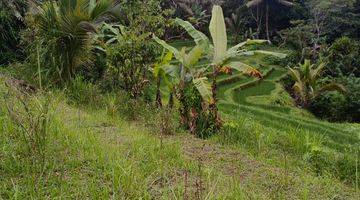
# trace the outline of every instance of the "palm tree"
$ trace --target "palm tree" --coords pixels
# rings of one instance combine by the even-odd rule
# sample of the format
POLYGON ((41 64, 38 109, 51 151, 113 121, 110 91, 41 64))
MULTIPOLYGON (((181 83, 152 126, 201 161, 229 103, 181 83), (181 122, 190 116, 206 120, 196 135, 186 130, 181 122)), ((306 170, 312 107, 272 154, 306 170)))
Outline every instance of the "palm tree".
MULTIPOLYGON (((245 20, 242 14, 243 10, 242 8, 238 8, 228 17, 225 18, 226 23, 234 35, 234 42, 237 43, 239 42, 240 37, 241 33, 243 33, 245 28, 246 28, 247 19, 245 17, 245 20)), ((243 38, 247 38, 246 34, 243 38)))
POLYGON ((50 74, 51 77, 58 77, 53 81, 58 82, 68 81, 72 79, 75 74, 76 68, 82 65, 91 64, 92 58, 91 49, 92 51, 92 37, 90 33, 96 32, 96 29, 99 22, 104 20, 104 16, 115 6, 115 0, 60 0, 58 1, 45 2, 35 8, 33 7, 35 20, 37 27, 38 45, 44 47, 43 60, 45 68, 46 74, 50 74))
POLYGON ((187 20, 191 21, 192 24, 199 29, 203 27, 208 23, 210 17, 209 13, 211 9, 214 4, 222 4, 226 1, 222 0, 171 0, 172 7, 178 12, 178 16, 182 16, 182 18, 187 18, 187 20))
MULTIPOLYGON (((254 7, 256 6, 258 10, 258 19, 259 17, 259 10, 260 6, 265 6, 265 22, 266 30, 267 40, 270 41, 269 24, 269 15, 270 5, 276 4, 280 4, 289 7, 294 5, 292 2, 284 0, 250 0, 246 5, 249 7, 254 7)), ((258 21, 260 21, 259 18, 258 21)), ((258 31, 260 31, 259 28, 258 31)), ((258 34, 260 34, 259 32, 258 34)))
POLYGON ((299 102, 305 108, 309 106, 310 101, 325 92, 334 91, 345 92, 346 90, 344 86, 340 84, 335 83, 331 83, 322 85, 318 81, 325 67, 325 63, 321 63, 317 68, 313 63, 312 65, 310 60, 305 60, 303 64, 300 63, 298 67, 289 69, 289 73, 292 78, 295 82, 293 86, 293 90, 299 102))

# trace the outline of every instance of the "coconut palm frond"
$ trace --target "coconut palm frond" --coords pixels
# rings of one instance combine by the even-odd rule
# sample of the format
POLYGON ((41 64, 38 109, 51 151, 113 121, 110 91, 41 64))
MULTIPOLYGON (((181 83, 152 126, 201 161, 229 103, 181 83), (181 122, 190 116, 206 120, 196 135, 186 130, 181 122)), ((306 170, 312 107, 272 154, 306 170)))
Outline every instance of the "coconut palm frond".
POLYGON ((289 1, 283 0, 277 0, 278 3, 283 5, 286 6, 291 7, 289 6, 294 6, 295 4, 289 1))
POLYGON ((323 93, 331 91, 337 91, 341 93, 346 93, 347 91, 345 87, 341 84, 335 83, 331 83, 327 84, 323 86, 322 86, 314 93, 314 97, 315 97, 323 93))
POLYGON ((295 82, 300 82, 301 80, 301 76, 299 71, 295 69, 289 68, 289 73, 292 78, 295 82))
POLYGON ((248 8, 249 7, 253 7, 258 5, 262 3, 263 3, 264 0, 252 0, 250 1, 246 4, 248 8))

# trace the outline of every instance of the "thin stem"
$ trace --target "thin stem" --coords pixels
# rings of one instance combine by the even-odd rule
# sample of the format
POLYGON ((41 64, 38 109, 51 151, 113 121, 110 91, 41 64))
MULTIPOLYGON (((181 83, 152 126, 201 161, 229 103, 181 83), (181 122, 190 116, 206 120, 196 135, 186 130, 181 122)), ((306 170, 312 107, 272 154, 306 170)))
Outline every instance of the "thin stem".
POLYGON ((42 90, 42 82, 41 71, 40 58, 39 45, 37 45, 37 60, 38 74, 38 78, 40 90, 42 90))

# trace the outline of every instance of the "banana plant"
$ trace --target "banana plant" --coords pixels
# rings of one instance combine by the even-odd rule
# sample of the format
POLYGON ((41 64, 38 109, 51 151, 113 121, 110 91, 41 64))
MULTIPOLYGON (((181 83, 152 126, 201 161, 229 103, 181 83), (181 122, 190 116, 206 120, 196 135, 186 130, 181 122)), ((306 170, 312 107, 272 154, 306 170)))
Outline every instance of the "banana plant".
POLYGON ((267 42, 267 40, 248 40, 240 43, 230 48, 228 46, 226 27, 225 21, 222 8, 220 6, 214 5, 212 12, 212 16, 209 28, 212 39, 212 45, 206 35, 195 29, 191 24, 180 19, 176 19, 176 22, 188 31, 189 35, 193 38, 196 44, 205 46, 207 56, 211 61, 212 72, 213 80, 211 89, 212 97, 212 107, 215 113, 213 114, 217 115, 216 100, 216 89, 217 91, 216 80, 218 75, 220 71, 227 71, 222 68, 231 68, 247 74, 261 78, 262 76, 260 72, 253 67, 243 62, 239 61, 233 61, 232 58, 243 56, 251 56, 257 54, 265 54, 283 58, 287 57, 285 54, 261 50, 249 51, 246 48, 246 46, 255 44, 259 44, 267 42))
MULTIPOLYGON (((197 114, 188 116, 192 111, 184 104, 186 101, 185 89, 189 86, 193 85, 197 90, 203 99, 210 105, 213 101, 211 93, 211 86, 204 73, 206 71, 206 67, 198 66, 198 63, 205 51, 205 45, 198 43, 201 40, 197 40, 198 44, 194 47, 189 50, 185 47, 179 50, 172 46, 168 44, 154 35, 153 37, 155 41, 161 45, 166 49, 172 53, 174 57, 177 62, 176 68, 172 68, 171 72, 173 73, 173 77, 176 77, 174 83, 176 86, 177 93, 177 97, 180 103, 185 105, 180 105, 179 110, 180 115, 181 119, 181 124, 185 127, 190 127, 190 131, 194 132, 196 126, 192 126, 197 123, 195 123, 197 114)), ((164 72, 166 70, 161 70, 164 72)))
POLYGON ((155 63, 154 66, 153 71, 153 75, 156 80, 157 84, 156 99, 156 103, 158 107, 162 107, 162 100, 160 86, 161 88, 161 82, 163 81, 168 88, 170 92, 169 102, 168 104, 171 109, 173 106, 173 95, 176 83, 178 80, 177 78, 178 76, 176 72, 176 66, 171 64, 171 62, 173 58, 173 54, 169 51, 169 52, 163 54, 159 62, 155 63))
MULTIPOLYGON (((241 61, 233 61, 232 58, 243 56, 251 56, 259 53, 262 54, 266 54, 283 58, 287 55, 279 53, 259 50, 249 51, 244 48, 248 45, 265 43, 267 40, 247 40, 228 49, 226 28, 225 21, 222 9, 220 6, 214 5, 212 12, 212 16, 209 28, 212 39, 212 44, 209 38, 203 33, 197 30, 188 22, 178 18, 174 21, 179 25, 183 27, 194 40, 196 44, 193 50, 190 51, 189 55, 185 56, 184 49, 179 52, 176 48, 169 45, 164 41, 154 36, 155 41, 174 54, 175 58, 181 63, 180 67, 180 71, 186 71, 183 69, 191 69, 196 67, 195 63, 200 59, 201 55, 203 55, 211 61, 208 66, 201 68, 202 75, 203 75, 205 71, 211 69, 212 71, 212 84, 211 85, 205 76, 192 76, 194 77, 192 81, 204 99, 209 105, 210 111, 211 109, 220 127, 220 117, 218 116, 216 102, 217 102, 216 95, 217 87, 216 85, 217 77, 220 71, 228 71, 222 68, 231 68, 250 75, 262 78, 261 73, 253 67, 241 61), (191 63, 191 68, 186 63, 191 63), (189 59, 189 57, 193 57, 193 59, 189 59)), ((181 79, 184 80, 184 75, 181 79)))
POLYGON ((204 89, 208 89, 210 84, 207 79, 204 75, 206 68, 197 66, 198 62, 202 57, 203 53, 204 55, 205 47, 200 44, 197 45, 188 52, 184 46, 180 51, 174 47, 168 44, 154 35, 153 37, 155 41, 161 45, 166 49, 172 53, 179 64, 178 66, 179 84, 179 89, 182 89, 186 83, 192 82, 195 86, 203 98, 205 100, 210 103, 212 102, 212 98, 210 92, 204 89))
POLYGON ((311 100, 324 93, 325 92, 332 91, 347 92, 344 86, 340 84, 335 83, 331 83, 323 85, 320 85, 318 80, 325 67, 325 63, 321 63, 316 67, 313 63, 312 65, 310 60, 305 60, 303 64, 300 63, 297 68, 289 68, 289 73, 292 78, 295 82, 293 86, 293 90, 303 107, 307 107, 311 100))

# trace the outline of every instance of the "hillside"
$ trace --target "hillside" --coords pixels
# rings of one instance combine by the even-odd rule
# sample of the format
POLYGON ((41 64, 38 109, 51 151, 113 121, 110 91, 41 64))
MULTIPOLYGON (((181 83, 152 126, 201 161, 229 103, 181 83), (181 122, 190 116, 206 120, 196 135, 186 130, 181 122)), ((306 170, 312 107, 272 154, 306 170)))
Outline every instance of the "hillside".
MULTIPOLYGON (((355 176, 353 160, 347 160, 354 153, 348 150, 355 149, 359 142, 359 126, 355 124, 335 124, 317 120, 309 114, 291 104, 291 100, 278 82, 287 73, 282 67, 268 64, 264 56, 245 61, 259 67, 265 77, 261 80, 238 74, 220 76, 218 81, 219 87, 220 111, 226 121, 223 132, 206 140, 198 139, 185 132, 178 132, 170 136, 160 134, 159 130, 146 121, 147 115, 135 121, 124 120, 121 112, 110 116, 106 105, 95 108, 87 109, 71 106, 66 103, 66 96, 62 91, 51 94, 35 94, 30 101, 43 101, 45 97, 51 99, 49 125, 44 146, 45 151, 42 164, 33 164, 34 161, 25 156, 27 151, 18 147, 25 142, 10 136, 20 127, 7 113, 6 105, 21 105, 19 99, 6 95, 10 89, 3 84, 7 78, 3 77, 1 82, 2 100, 1 106, 2 142, 3 150, 1 154, 2 160, 0 164, 1 175, 1 196, 7 199, 12 198, 39 197, 78 198, 89 196, 93 198, 160 199, 196 198, 201 199, 301 199, 326 199, 331 198, 356 199, 357 194, 352 184, 355 176), (285 99, 282 104, 276 103, 278 99, 285 99)), ((25 120, 20 123, 31 123, 25 120)))
POLYGON ((0 199, 73 199, 226 200, 280 199, 360 200, 360 0, 101 0, 0 0, 0 199))
MULTIPOLYGON (((51 94, 51 105, 49 123, 49 127, 47 131, 43 164, 34 164, 30 157, 24 157, 26 153, 25 149, 19 147, 24 141, 15 139, 21 135, 12 135, 18 127, 10 119, 4 106, 10 104, 1 97, 1 146, 2 146, 0 167, 1 181, 0 195, 6 199, 39 198, 81 198, 86 196, 94 198, 157 199, 176 199, 181 198, 198 199, 243 199, 294 198, 323 199, 340 197, 346 199, 356 199, 355 190, 332 177, 319 177, 305 169, 301 170, 296 167, 292 166, 292 158, 286 158, 276 163, 269 162, 272 158, 266 159, 260 155, 254 155, 242 149, 232 145, 220 144, 212 140, 208 141, 195 138, 187 133, 178 133, 172 136, 162 136, 147 127, 115 117, 110 117, 103 109, 97 110, 80 109, 66 104, 62 94, 51 94)), ((244 126, 249 126, 248 134, 257 134, 255 126, 261 122, 256 119, 244 126)), ((38 94, 31 99, 40 102, 44 98, 42 94, 38 94)), ((1 81, 1 95, 5 94, 7 90, 1 81)), ((239 114, 242 120, 252 120, 245 115, 239 114)))

